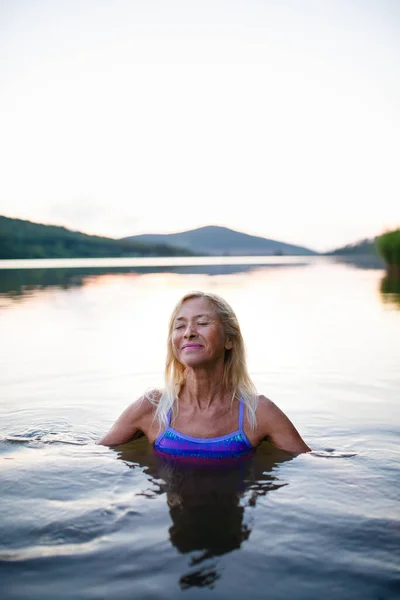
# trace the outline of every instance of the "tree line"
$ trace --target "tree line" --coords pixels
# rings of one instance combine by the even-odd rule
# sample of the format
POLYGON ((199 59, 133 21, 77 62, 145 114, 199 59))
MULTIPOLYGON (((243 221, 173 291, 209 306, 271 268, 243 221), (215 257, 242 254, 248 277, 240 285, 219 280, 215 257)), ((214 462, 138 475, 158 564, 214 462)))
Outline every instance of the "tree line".
POLYGON ((186 249, 162 244, 151 244, 126 240, 122 240, 86 234, 70 230, 65 227, 39 224, 28 221, 0 216, 0 259, 70 258, 133 257, 168 256, 192 256, 192 252, 186 249))
POLYGON ((397 271, 400 275, 400 228, 395 230, 389 231, 377 237, 376 241, 378 249, 385 262, 389 270, 397 271))

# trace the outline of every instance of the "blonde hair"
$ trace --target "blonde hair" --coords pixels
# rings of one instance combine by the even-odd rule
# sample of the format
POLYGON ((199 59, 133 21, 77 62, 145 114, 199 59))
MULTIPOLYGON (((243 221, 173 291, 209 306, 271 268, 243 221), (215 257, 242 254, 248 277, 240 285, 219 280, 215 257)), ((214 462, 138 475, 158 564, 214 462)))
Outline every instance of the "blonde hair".
POLYGON ((161 393, 150 393, 146 395, 151 402, 156 405, 155 418, 162 429, 168 425, 168 411, 173 408, 177 413, 179 393, 186 378, 186 367, 176 359, 173 351, 172 340, 172 334, 175 320, 178 312, 186 301, 195 298, 205 298, 214 306, 218 318, 223 328, 226 337, 232 341, 232 348, 225 351, 223 382, 224 388, 232 390, 232 401, 241 399, 246 407, 246 413, 250 426, 254 429, 256 422, 255 413, 258 401, 256 389, 249 375, 246 364, 245 347, 238 320, 231 306, 222 298, 214 294, 197 291, 184 295, 174 308, 169 323, 166 361, 164 374, 165 386, 161 393))

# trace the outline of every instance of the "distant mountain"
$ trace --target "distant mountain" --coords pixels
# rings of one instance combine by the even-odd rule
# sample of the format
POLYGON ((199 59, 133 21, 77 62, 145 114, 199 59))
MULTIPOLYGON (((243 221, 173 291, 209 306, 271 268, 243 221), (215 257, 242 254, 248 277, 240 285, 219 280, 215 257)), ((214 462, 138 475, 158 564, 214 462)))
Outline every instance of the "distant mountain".
POLYGON ((202 228, 171 234, 148 234, 132 236, 123 239, 126 240, 152 244, 169 244, 185 248, 196 254, 201 254, 237 256, 246 255, 254 256, 261 255, 314 255, 318 253, 305 247, 285 243, 261 237, 250 235, 224 227, 214 226, 207 226, 202 228))
POLYGON ((371 254, 378 255, 378 251, 375 242, 374 238, 370 239, 368 238, 338 248, 325 253, 327 255, 352 255, 371 254))
POLYGON ((0 216, 0 259, 51 258, 121 257, 162 256, 177 256, 192 255, 193 253, 183 248, 177 248, 161 243, 148 244, 138 241, 127 241, 98 236, 90 235, 70 230, 64 227, 34 223, 30 221, 0 216))
POLYGON ((366 239, 346 245, 325 253, 325 255, 336 257, 337 260, 341 262, 345 262, 359 267, 377 269, 384 268, 385 263, 378 250, 375 239, 366 239))

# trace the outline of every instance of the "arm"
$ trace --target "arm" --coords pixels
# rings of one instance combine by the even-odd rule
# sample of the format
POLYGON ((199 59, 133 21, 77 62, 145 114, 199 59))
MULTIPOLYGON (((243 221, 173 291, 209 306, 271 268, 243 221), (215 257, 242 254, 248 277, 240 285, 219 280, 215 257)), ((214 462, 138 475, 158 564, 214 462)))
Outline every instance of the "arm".
POLYGON ((100 445, 112 446, 121 444, 131 440, 138 431, 142 431, 147 435, 148 431, 149 421, 151 422, 151 418, 154 406, 151 404, 148 399, 143 396, 125 409, 111 428, 97 443, 100 445))
POLYGON ((260 396, 257 411, 257 427, 261 435, 261 439, 267 437, 272 444, 281 449, 295 454, 304 453, 312 450, 304 441, 288 417, 270 400, 264 396, 260 396))

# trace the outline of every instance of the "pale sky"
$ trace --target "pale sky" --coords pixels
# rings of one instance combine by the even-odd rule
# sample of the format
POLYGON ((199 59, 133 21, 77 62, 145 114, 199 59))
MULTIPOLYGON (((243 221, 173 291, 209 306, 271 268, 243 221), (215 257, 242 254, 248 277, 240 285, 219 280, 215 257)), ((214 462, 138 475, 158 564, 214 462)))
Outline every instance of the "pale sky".
POLYGON ((389 0, 0 0, 0 214, 116 237, 153 232, 169 233, 214 224, 323 251, 376 234, 400 224, 400 1, 389 0))

